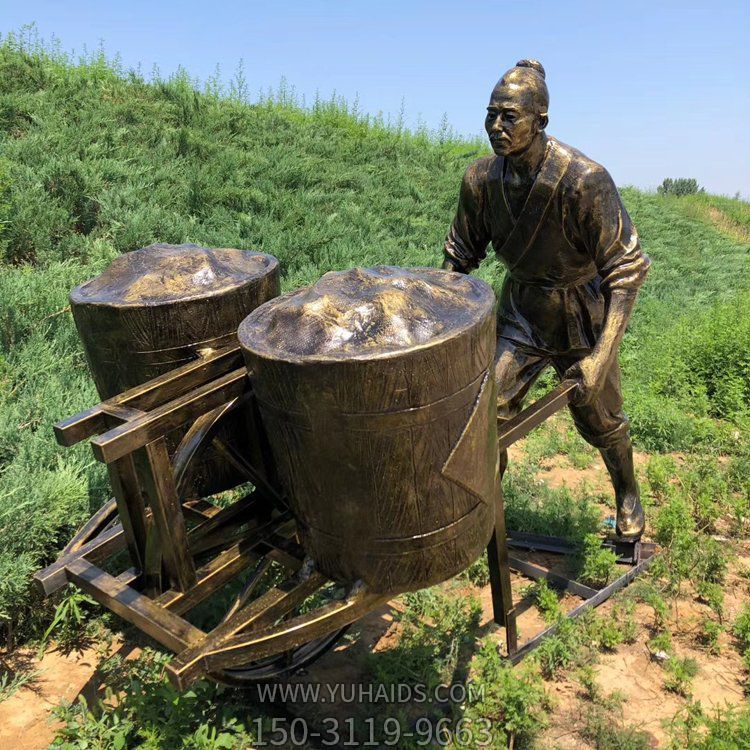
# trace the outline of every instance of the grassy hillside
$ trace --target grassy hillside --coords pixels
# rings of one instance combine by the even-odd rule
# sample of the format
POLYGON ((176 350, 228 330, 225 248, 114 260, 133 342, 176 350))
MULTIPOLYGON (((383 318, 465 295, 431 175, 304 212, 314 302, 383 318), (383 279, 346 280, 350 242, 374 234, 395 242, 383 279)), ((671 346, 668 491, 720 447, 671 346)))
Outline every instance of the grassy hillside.
MULTIPOLYGON (((486 147, 439 134, 411 133, 351 113, 342 102, 320 102, 303 109, 282 92, 248 104, 241 79, 224 95, 215 84, 198 93, 187 75, 149 82, 97 56, 81 62, 10 38, 0 43, 0 621, 23 637, 42 628, 49 610, 30 607, 29 575, 54 555, 85 517, 106 498, 106 482, 87 445, 64 451, 53 443, 51 424, 97 401, 67 307, 68 289, 98 273, 114 256, 158 241, 260 249, 281 259, 285 291, 313 281, 326 271, 369 264, 436 265, 441 261, 441 243, 454 212, 462 171, 486 147)), ((649 194, 626 188, 622 192, 653 264, 622 350, 626 403, 638 446, 653 451, 688 450, 733 455, 740 464, 748 458, 750 383, 750 209, 747 203, 704 195, 682 198, 649 194)), ((490 258, 478 274, 498 287, 503 270, 490 258)))
MULTIPOLYGON (((340 102, 317 102, 307 110, 288 102, 284 91, 250 106, 240 96, 196 91, 187 75, 151 83, 96 56, 79 62, 10 37, 0 46, 0 559, 0 570, 30 571, 51 554, 104 494, 102 475, 85 446, 73 451, 58 450, 51 437, 50 424, 96 400, 67 308, 68 289, 98 273, 115 255, 158 241, 255 248, 276 255, 282 262, 284 290, 310 283, 325 271, 369 264, 436 265, 440 261, 441 243, 454 210, 461 173, 485 146, 427 134, 412 134, 355 116, 340 102)), ((636 440, 649 449, 687 448, 707 441, 731 449, 750 401, 749 213, 747 204, 708 196, 680 199, 624 189, 624 197, 654 264, 624 346, 625 388, 636 440)), ((0 576, 0 612, 27 601, 7 589, 21 584, 21 575, 0 576)), ((503 271, 492 258, 479 274, 497 286, 503 271)))

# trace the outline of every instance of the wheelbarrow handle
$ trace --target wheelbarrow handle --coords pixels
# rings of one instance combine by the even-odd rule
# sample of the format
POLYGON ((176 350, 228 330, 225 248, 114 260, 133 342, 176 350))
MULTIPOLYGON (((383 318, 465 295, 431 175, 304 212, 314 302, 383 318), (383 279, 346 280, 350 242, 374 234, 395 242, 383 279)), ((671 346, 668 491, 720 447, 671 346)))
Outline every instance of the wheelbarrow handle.
POLYGON ((506 448, 516 441, 525 436, 532 430, 569 403, 578 385, 576 380, 565 380, 552 391, 503 424, 498 433, 498 447, 502 449, 506 448))

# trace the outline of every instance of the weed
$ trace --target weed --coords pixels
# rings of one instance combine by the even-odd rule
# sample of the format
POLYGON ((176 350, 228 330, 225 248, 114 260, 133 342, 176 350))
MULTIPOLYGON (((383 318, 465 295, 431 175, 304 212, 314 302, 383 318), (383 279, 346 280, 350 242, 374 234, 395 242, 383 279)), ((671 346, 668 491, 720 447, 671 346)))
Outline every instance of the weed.
POLYGON ((635 642, 637 638, 639 626, 635 614, 635 602, 626 598, 625 600, 618 600, 613 607, 612 612, 612 619, 617 622, 622 637, 622 641, 629 644, 635 642))
POLYGON ((702 620, 699 636, 699 641, 706 646, 711 653, 715 655, 719 654, 721 650, 720 643, 720 637, 724 629, 720 623, 707 617, 702 620))
POLYGON ((750 604, 746 603, 735 620, 733 628, 733 633, 737 641, 740 653, 744 654, 750 651, 750 604))
POLYGON ((592 612, 587 623, 586 630, 591 646, 600 648, 607 651, 612 651, 624 641, 624 636, 622 627, 615 616, 602 616, 592 612))
POLYGON ((684 697, 690 697, 691 693, 692 682, 699 672, 699 667, 697 661, 689 657, 681 658, 673 657, 666 661, 664 667, 667 674, 665 678, 665 687, 668 691, 673 692, 684 697))
POLYGON ((41 670, 21 670, 14 672, 4 669, 0 675, 0 703, 10 698, 19 690, 26 685, 33 683, 41 673, 41 670))
POLYGON ((482 554, 479 558, 468 567, 461 575, 466 578, 474 585, 478 587, 483 587, 489 584, 490 578, 489 573, 488 562, 486 554, 482 554))
POLYGON ((543 676, 547 679, 552 679, 558 676, 565 670, 576 664, 583 657, 584 647, 581 631, 575 622, 563 617, 559 620, 556 632, 542 641, 534 653, 535 658, 540 667, 543 676))
POLYGON ((644 731, 632 726, 625 725, 620 717, 602 705, 594 705, 588 707, 584 714, 584 721, 580 733, 583 738, 591 743, 598 750, 647 750, 651 747, 650 736, 644 731))
POLYGON ((63 649, 71 650, 79 643, 84 635, 84 625, 87 618, 87 614, 83 605, 96 605, 96 602, 74 586, 69 586, 66 590, 62 599, 55 609, 55 614, 52 621, 42 637, 39 652, 40 659, 50 637, 54 633, 58 643, 63 649))
POLYGON ((642 579, 634 584, 625 594, 626 600, 631 600, 640 601, 651 607, 654 616, 653 625, 654 630, 661 631, 666 628, 668 616, 668 611, 667 604, 662 593, 653 581, 646 580, 642 579))
POLYGON ((392 649, 368 654, 365 664, 376 680, 387 685, 418 681, 432 688, 442 683, 449 683, 452 675, 468 646, 473 643, 481 612, 481 606, 477 599, 469 597, 454 597, 446 595, 433 588, 405 595, 406 611, 397 615, 401 630, 399 643, 392 649))
POLYGON ((583 688, 586 699, 595 703, 599 703, 602 697, 602 690, 596 678, 597 672, 592 664, 586 664, 578 669, 574 676, 575 678, 583 688))
POLYGON ((677 467, 673 457, 658 454, 650 457, 646 469, 646 475, 652 494, 658 499, 663 501, 666 497, 677 472, 677 467))
POLYGON ((242 712, 232 699, 232 693, 212 683, 202 682, 189 691, 180 693, 168 683, 164 675, 165 657, 146 648, 136 661, 126 661, 116 655, 100 666, 107 679, 107 690, 104 698, 90 705, 82 695, 75 704, 62 706, 54 710, 55 717, 63 723, 50 747, 54 750, 122 750, 129 747, 185 747, 215 750, 222 748, 240 748, 252 744, 252 736, 233 715, 242 712))
POLYGON ((580 570, 578 575, 581 581, 587 584, 598 587, 606 586, 613 576, 616 567, 617 555, 611 550, 602 547, 601 538, 596 534, 588 534, 584 539, 581 554, 580 570))
POLYGON ((675 716, 669 725, 670 741, 670 750, 748 750, 750 746, 750 706, 744 705, 737 707, 717 707, 711 714, 707 714, 699 703, 689 701, 682 711, 675 716))
MULTIPOLYGON (((472 691, 463 715, 466 720, 489 719, 499 731, 499 736, 494 737, 491 747, 500 750, 508 747, 525 748, 531 746, 535 737, 547 724, 546 712, 550 707, 549 700, 539 675, 530 662, 514 669, 499 654, 496 646, 490 639, 482 644, 474 659, 471 672, 476 689, 472 691)), ((465 745, 455 742, 450 748, 474 748, 474 744, 465 745)))
POLYGON ((525 597, 530 597, 534 602, 545 622, 550 623, 556 621, 562 614, 557 593, 550 588, 546 579, 542 578, 524 589, 521 594, 525 597))
POLYGON ((720 584, 704 580, 700 580, 696 587, 696 592, 699 598, 713 610, 720 619, 723 616, 724 590, 720 584))
POLYGON ((669 655, 673 653, 672 637, 670 631, 664 631, 655 635, 649 640, 648 645, 649 650, 653 657, 661 653, 669 655))

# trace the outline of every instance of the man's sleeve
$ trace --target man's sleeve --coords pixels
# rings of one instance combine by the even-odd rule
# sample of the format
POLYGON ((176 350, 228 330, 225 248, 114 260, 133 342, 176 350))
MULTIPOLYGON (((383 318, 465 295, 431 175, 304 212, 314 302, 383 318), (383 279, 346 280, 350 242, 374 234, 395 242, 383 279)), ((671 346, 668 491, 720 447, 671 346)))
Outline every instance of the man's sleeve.
POLYGON ((572 207, 568 215, 575 218, 575 226, 571 228, 591 255, 599 272, 604 290, 625 289, 636 293, 645 279, 650 263, 649 258, 642 252, 637 232, 623 204, 614 182, 607 171, 601 167, 587 173, 581 182, 577 205, 572 207))
POLYGON ((457 213, 446 238, 444 250, 446 258, 450 259, 461 272, 468 273, 478 267, 481 260, 486 257, 486 250, 490 237, 484 217, 484 188, 481 170, 476 162, 465 171, 460 191, 457 213))

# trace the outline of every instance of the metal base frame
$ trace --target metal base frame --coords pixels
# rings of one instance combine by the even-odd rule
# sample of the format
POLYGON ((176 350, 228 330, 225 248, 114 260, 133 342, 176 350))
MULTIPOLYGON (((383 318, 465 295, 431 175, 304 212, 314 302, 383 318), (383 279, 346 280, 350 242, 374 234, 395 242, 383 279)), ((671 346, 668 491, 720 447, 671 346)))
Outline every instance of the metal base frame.
MULTIPOLYGON (((576 619, 588 610, 599 606, 615 593, 629 585, 635 578, 646 571, 658 555, 656 545, 636 539, 629 540, 617 537, 603 539, 602 547, 616 552, 618 564, 629 566, 628 570, 602 589, 595 589, 527 561, 508 555, 507 560, 507 569, 492 575, 492 557, 490 557, 491 572, 490 581, 493 591, 493 602, 508 601, 509 597, 505 592, 496 591, 501 581, 506 581, 509 593, 511 569, 534 580, 546 579, 552 587, 582 598, 583 602, 566 615, 567 619, 576 619)), ((509 660, 515 665, 535 649, 545 640, 557 632, 559 624, 555 624, 539 633, 519 648, 517 640, 516 609, 512 604, 501 611, 495 605, 494 618, 496 623, 506 627, 506 641, 509 660)), ((577 555, 577 549, 568 541, 559 537, 511 531, 507 535, 507 545, 512 548, 548 552, 564 555, 577 555)))

